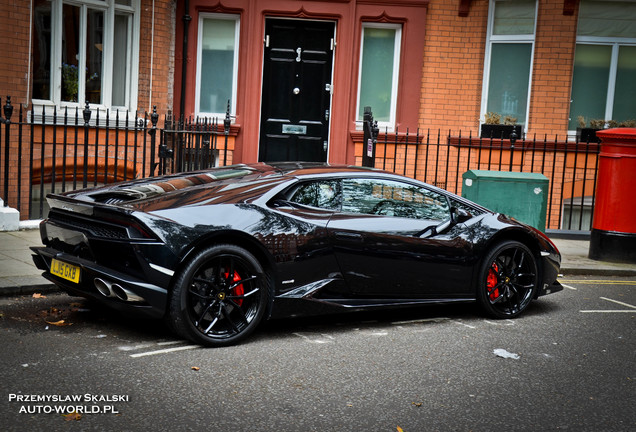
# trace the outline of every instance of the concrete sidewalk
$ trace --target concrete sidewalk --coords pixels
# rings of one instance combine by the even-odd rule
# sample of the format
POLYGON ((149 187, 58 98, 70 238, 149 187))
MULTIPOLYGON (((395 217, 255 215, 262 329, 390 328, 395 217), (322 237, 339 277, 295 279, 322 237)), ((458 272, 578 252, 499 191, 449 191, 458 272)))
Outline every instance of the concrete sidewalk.
MULTIPOLYGON (((41 292, 57 289, 53 285, 41 276, 41 271, 36 268, 31 258, 30 246, 42 245, 37 224, 26 225, 22 223, 21 227, 30 229, 22 229, 18 231, 0 232, 0 295, 9 295, 21 293, 41 292)), ((627 264, 613 263, 591 260, 587 257, 589 249, 589 240, 575 240, 553 239, 563 257, 561 273, 566 276, 575 275, 618 276, 636 276, 636 264, 627 264)))

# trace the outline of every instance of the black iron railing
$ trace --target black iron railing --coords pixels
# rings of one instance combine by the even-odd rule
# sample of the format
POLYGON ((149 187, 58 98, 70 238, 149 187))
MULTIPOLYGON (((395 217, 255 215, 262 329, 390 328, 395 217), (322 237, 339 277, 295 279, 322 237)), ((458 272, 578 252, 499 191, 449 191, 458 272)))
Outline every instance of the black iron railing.
MULTIPOLYGON (((201 119, 177 120, 167 115, 160 129, 156 108, 152 114, 111 113, 75 108, 33 107, 30 111, 21 106, 13 106, 7 97, 0 116, 0 196, 6 205, 19 209, 22 218, 39 219, 47 215, 45 195, 118 181, 231 164, 233 160, 229 110, 222 122, 217 119, 201 119)), ((418 179, 461 195, 462 174, 471 169, 543 173, 550 181, 547 222, 547 229, 590 231, 594 204, 599 146, 596 142, 580 142, 557 138, 521 137, 516 140, 481 138, 469 134, 417 129, 379 131, 369 112, 364 136, 354 137, 355 145, 361 147, 357 164, 377 167, 418 179)))
MULTIPOLYGON (((500 139, 474 137, 470 134, 442 134, 441 130, 390 130, 386 129, 379 134, 376 146, 373 150, 373 163, 368 165, 417 179, 461 195, 462 177, 467 170, 479 170, 543 173, 549 180, 550 189, 548 199, 547 229, 558 230, 587 231, 591 229, 598 164, 599 144, 595 142, 583 142, 555 139, 550 141, 546 138, 500 139)), ((364 165, 369 145, 363 137, 362 148, 355 154, 362 154, 357 163, 364 165)))
POLYGON ((168 172, 184 172, 208 168, 216 166, 224 166, 228 165, 229 135, 231 123, 228 104, 228 108, 225 118, 222 123, 216 118, 176 119, 170 116, 166 116, 161 134, 159 149, 159 173, 164 174, 168 172))

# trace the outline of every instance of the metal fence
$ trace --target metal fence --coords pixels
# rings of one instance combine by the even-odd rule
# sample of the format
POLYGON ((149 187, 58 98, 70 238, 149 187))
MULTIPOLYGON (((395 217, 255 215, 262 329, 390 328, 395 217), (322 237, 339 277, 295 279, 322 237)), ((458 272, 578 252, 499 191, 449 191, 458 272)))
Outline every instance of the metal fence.
POLYGON ((164 126, 161 130, 161 137, 159 151, 160 160, 159 173, 192 171, 217 166, 227 166, 229 159, 229 137, 231 122, 228 105, 228 110, 222 123, 216 118, 175 119, 171 116, 166 116, 164 120, 164 126))
POLYGON ((77 107, 59 110, 55 107, 44 106, 34 107, 29 111, 20 105, 15 113, 7 97, 2 122, 4 137, 0 145, 4 150, 2 174, 0 178, 3 188, 2 196, 6 205, 11 205, 32 219, 42 218, 47 212, 45 194, 52 192, 61 192, 152 175, 154 165, 153 136, 154 125, 150 128, 149 116, 116 112, 113 116, 108 112, 93 111, 87 106, 82 110, 77 107))
POLYGON ((13 107, 8 96, 0 112, 0 197, 6 206, 17 208, 23 219, 40 219, 46 216, 48 209, 45 197, 49 193, 57 193, 122 181, 228 164, 232 155, 228 154, 229 112, 222 123, 215 119, 178 120, 165 116, 162 130, 157 127, 159 118, 155 109, 152 114, 102 111, 76 107, 59 109, 53 106, 35 106, 28 110, 22 106, 13 107))
MULTIPOLYGON (((384 130, 374 139, 378 143, 373 151, 374 160, 373 166, 417 179, 461 195, 462 177, 467 170, 479 170, 541 173, 549 179, 549 192, 547 206, 546 228, 553 230, 584 231, 591 230, 598 165, 599 144, 595 142, 568 141, 567 137, 548 140, 547 136, 518 139, 502 139, 474 137, 470 134, 442 134, 441 130, 436 131, 417 129, 413 132, 408 129, 404 132, 384 130)), ((365 156, 371 152, 364 137, 361 149, 357 149, 357 163, 363 164, 365 156)))
MULTIPOLYGON (((139 114, 101 113, 90 109, 66 108, 60 111, 53 107, 34 107, 29 111, 22 106, 14 108, 7 97, 0 116, 0 196, 4 203, 19 210, 22 218, 39 219, 47 215, 45 195, 118 181, 230 164, 233 160, 232 147, 229 141, 230 118, 228 113, 223 121, 206 119, 177 120, 169 116, 165 117, 162 128, 158 128, 159 117, 156 112, 139 114)), ((402 131, 378 131, 370 112, 365 136, 354 136, 358 164, 368 164, 371 158, 375 167, 412 177, 461 195, 462 173, 472 169, 542 173, 550 180, 548 203, 547 228, 554 230, 590 231, 593 212, 599 148, 597 143, 535 137, 515 140, 484 139, 467 134, 417 129, 402 131)))

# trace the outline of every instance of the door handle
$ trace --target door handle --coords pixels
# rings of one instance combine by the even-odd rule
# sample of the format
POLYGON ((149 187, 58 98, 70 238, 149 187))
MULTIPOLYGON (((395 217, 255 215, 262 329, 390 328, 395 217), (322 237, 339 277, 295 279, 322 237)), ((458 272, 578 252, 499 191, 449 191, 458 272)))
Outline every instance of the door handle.
POLYGON ((362 242, 363 241, 363 237, 362 235, 358 233, 346 232, 337 232, 336 231, 335 236, 337 240, 362 242))
POLYGON ((302 48, 298 47, 300 48, 297 48, 296 52, 297 52, 296 62, 300 62, 301 60, 301 58, 302 48))

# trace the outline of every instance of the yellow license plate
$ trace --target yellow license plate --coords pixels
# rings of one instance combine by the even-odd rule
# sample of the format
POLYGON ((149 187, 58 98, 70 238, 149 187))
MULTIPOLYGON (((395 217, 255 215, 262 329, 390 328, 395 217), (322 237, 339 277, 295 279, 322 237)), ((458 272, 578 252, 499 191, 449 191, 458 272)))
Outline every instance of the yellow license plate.
POLYGON ((52 259, 50 273, 64 279, 71 281, 75 283, 79 283, 80 275, 80 267, 76 266, 60 261, 56 259, 52 259))

